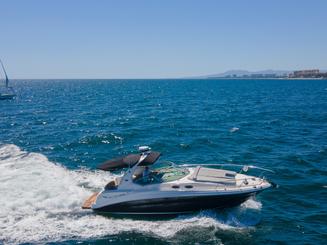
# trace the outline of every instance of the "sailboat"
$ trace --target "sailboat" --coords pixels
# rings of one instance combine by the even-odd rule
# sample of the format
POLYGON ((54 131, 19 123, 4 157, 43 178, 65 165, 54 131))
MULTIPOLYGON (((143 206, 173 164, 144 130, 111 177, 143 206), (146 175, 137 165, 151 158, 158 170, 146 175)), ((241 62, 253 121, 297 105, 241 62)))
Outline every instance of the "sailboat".
POLYGON ((5 78, 5 88, 4 92, 0 91, 0 100, 8 100, 12 99, 17 96, 16 95, 14 89, 11 87, 9 87, 9 81, 6 71, 2 62, 0 58, 0 61, 2 68, 4 72, 5 78))

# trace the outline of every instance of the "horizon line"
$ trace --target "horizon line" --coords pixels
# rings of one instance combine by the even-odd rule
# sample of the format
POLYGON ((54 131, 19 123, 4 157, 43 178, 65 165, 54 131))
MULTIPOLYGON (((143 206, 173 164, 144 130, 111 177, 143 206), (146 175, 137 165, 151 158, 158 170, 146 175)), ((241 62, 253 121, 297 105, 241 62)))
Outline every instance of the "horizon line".
POLYGON ((8 79, 12 81, 33 80, 326 80, 327 78, 320 77, 316 78, 288 77, 199 77, 192 77, 188 78, 16 78, 8 79))
MULTIPOLYGON (((225 78, 230 79, 227 77, 221 76, 221 77, 218 75, 222 74, 234 71, 245 71, 250 73, 254 73, 268 71, 268 70, 282 72, 290 73, 296 71, 309 70, 313 70, 317 69, 321 72, 327 72, 327 69, 317 68, 307 68, 303 69, 271 69, 252 70, 240 69, 231 69, 221 72, 212 73, 208 73, 204 75, 195 75, 176 77, 150 77, 146 78, 142 77, 124 78, 123 77, 109 78, 79 78, 75 77, 69 78, 17 78, 8 76, 10 80, 70 80, 68 79, 77 80, 95 79, 98 80, 115 80, 113 79, 122 80, 127 80, 125 79, 133 80, 137 80, 146 79, 150 80, 171 79, 206 79, 225 78), (211 77, 214 76, 217 75, 219 76, 215 77, 211 77)), ((243 78, 241 77, 235 77, 238 78, 243 78)))

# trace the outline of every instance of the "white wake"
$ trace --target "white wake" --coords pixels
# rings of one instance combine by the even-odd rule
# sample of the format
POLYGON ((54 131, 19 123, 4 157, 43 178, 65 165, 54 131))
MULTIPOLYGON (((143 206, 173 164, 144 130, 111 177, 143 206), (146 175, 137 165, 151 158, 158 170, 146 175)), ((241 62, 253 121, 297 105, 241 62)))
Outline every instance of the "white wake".
POLYGON ((180 216, 176 218, 167 220, 143 220, 110 218, 94 214, 90 211, 83 211, 80 207, 84 199, 88 197, 93 191, 98 190, 108 182, 111 177, 109 173, 82 169, 73 171, 49 161, 43 154, 25 152, 15 145, 1 145, 0 150, 0 195, 1 199, 0 218, 0 243, 10 243, 60 241, 70 239, 86 239, 125 232, 135 231, 161 237, 173 237, 176 233, 198 226, 206 228, 241 230, 251 227, 259 221, 254 218, 245 217, 246 210, 260 210, 261 204, 254 200, 249 200, 240 208, 221 214, 211 211, 205 211, 194 215, 180 216))

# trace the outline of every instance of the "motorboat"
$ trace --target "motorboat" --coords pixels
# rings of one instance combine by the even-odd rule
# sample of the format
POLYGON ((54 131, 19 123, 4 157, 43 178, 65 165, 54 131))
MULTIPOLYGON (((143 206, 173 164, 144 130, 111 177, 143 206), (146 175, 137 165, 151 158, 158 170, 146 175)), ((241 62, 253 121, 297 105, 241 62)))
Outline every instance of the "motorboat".
POLYGON ((248 199, 273 186, 273 182, 268 182, 265 178, 261 178, 244 174, 250 169, 255 168, 266 171, 270 170, 253 166, 243 166, 239 172, 220 168, 231 164, 188 164, 178 165, 171 162, 161 163, 156 163, 162 153, 151 151, 150 147, 142 146, 137 154, 132 154, 107 161, 97 167, 105 171, 117 171, 125 169, 122 174, 110 180, 106 186, 99 192, 95 193, 86 200, 81 208, 86 209, 91 209, 96 212, 114 214, 135 214, 139 215, 148 214, 176 214, 187 213, 207 209, 213 209, 230 208, 240 205, 248 199))
POLYGON ((0 100, 9 100, 15 98, 16 96, 15 92, 13 88, 9 86, 9 79, 7 75, 6 71, 3 64, 1 60, 0 59, 0 63, 3 70, 3 72, 5 76, 5 86, 4 91, 0 91, 0 100))

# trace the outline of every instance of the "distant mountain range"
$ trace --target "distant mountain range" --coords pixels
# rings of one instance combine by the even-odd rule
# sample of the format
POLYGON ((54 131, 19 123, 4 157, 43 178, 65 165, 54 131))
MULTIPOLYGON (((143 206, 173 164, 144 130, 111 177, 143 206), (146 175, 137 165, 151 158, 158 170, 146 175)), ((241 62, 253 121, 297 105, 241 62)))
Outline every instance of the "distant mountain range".
POLYGON ((193 77, 191 78, 202 78, 200 79, 207 78, 222 78, 231 77, 229 78, 238 77, 253 77, 257 76, 270 77, 281 77, 286 76, 291 73, 292 73, 292 71, 280 70, 273 70, 269 69, 267 70, 257 71, 237 70, 231 70, 221 73, 208 75, 193 77))

